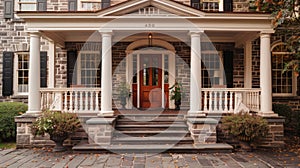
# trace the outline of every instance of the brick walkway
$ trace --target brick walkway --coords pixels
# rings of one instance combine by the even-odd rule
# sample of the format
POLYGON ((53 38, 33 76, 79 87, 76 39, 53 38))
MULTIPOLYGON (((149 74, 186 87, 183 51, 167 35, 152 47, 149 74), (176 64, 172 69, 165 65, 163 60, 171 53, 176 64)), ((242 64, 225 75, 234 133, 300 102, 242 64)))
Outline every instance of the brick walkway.
POLYGON ((277 154, 270 151, 256 151, 253 153, 240 152, 232 153, 220 153, 198 154, 159 154, 152 156, 149 154, 126 154, 122 155, 110 154, 78 154, 70 152, 54 153, 45 149, 22 149, 18 150, 4 150, 0 151, 0 167, 20 167, 24 168, 47 167, 53 167, 57 168, 62 167, 66 167, 70 168, 77 167, 85 168, 96 167, 113 167, 117 168, 121 167, 128 168, 141 168, 145 167, 154 168, 158 167, 165 168, 163 167, 170 168, 183 167, 198 168, 202 167, 207 168, 212 167, 227 168, 238 168, 243 167, 247 168, 256 167, 262 168, 273 167, 297 167, 300 163, 300 156, 295 155, 294 153, 287 153, 277 154))

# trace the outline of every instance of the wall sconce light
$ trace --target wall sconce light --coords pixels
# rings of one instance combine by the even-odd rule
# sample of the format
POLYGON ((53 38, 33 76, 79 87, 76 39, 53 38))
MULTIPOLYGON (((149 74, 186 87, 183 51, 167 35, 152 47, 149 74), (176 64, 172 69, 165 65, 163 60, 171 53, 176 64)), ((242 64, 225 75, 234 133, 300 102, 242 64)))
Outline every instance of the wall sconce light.
POLYGON ((152 41, 153 37, 152 33, 149 33, 148 36, 148 46, 151 47, 152 47, 152 41))

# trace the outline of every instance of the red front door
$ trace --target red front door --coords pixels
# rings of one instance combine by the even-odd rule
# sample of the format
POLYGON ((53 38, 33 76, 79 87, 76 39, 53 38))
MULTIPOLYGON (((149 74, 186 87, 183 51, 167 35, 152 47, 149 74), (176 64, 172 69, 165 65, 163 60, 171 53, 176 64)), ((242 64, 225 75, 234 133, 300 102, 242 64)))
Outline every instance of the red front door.
POLYGON ((140 104, 141 108, 161 108, 162 106, 162 68, 161 70, 162 64, 161 55, 149 54, 144 54, 140 55, 140 70, 141 68, 140 75, 140 104))

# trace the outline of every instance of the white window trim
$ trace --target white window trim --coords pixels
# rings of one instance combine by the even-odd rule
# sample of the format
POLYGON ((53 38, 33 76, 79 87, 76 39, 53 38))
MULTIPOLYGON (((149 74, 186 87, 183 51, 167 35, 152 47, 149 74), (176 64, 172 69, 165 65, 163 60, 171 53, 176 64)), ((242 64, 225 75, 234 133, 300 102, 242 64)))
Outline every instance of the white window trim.
POLYGON ((20 0, 16 0, 17 3, 15 3, 19 5, 16 5, 17 10, 15 11, 24 11, 22 10, 21 9, 21 5, 24 4, 35 4, 36 7, 35 7, 37 11, 37 0, 36 0, 33 2, 34 1, 30 2, 21 2, 20 0))
MULTIPOLYGON (((297 77, 292 69, 292 93, 272 93, 272 96, 277 97, 286 97, 297 96, 297 77)), ((281 51, 283 52, 279 51, 274 51, 276 52, 271 52, 271 56, 276 55, 286 55, 291 54, 291 52, 281 51)), ((271 51, 276 47, 280 45, 285 45, 284 43, 280 42, 275 44, 274 44, 271 49, 271 51)), ((272 69, 272 78, 273 76, 273 67, 272 69)), ((273 65, 273 62, 272 63, 273 65)))
MULTIPOLYGON (((101 54, 100 51, 80 51, 78 54, 78 55, 75 67, 77 75, 76 77, 77 77, 76 85, 82 85, 81 80, 81 55, 82 53, 87 54, 99 54, 99 55, 101 58, 101 54)), ((99 64, 101 63, 101 59, 100 57, 99 60, 99 64)))
MULTIPOLYGON (((79 0, 79 3, 77 3, 77 9, 79 9, 81 11, 86 11, 86 9, 82 8, 82 3, 100 3, 100 7, 101 6, 102 0, 79 0)), ((94 10, 90 10, 88 11, 92 11, 94 10)))
POLYGON ((28 54, 29 56, 29 52, 16 52, 14 55, 14 59, 13 72, 14 76, 13 74, 13 95, 17 96, 20 95, 28 95, 28 92, 19 92, 18 89, 18 55, 21 54, 28 54))

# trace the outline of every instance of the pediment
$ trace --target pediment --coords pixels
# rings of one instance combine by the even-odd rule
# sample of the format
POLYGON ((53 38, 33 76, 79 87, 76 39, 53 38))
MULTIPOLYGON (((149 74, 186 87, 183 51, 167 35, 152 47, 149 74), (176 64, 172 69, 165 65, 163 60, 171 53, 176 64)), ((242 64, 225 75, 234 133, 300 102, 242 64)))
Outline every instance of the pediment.
POLYGON ((191 7, 172 0, 131 0, 111 7, 99 12, 99 16, 124 16, 126 15, 131 16, 142 17, 169 16, 176 16, 193 17, 197 16, 198 17, 204 16, 204 13, 196 9, 192 8, 191 7))

